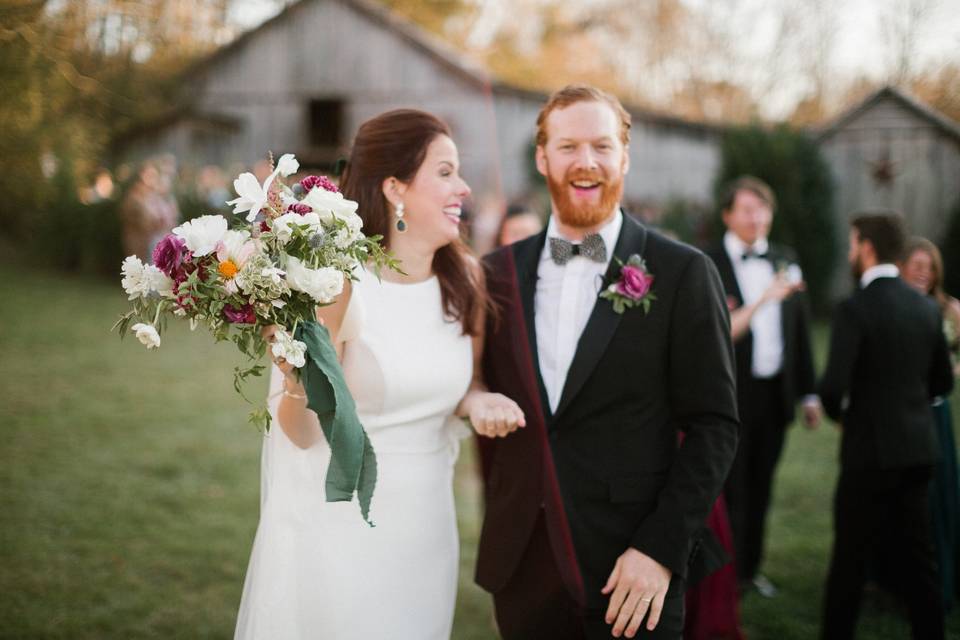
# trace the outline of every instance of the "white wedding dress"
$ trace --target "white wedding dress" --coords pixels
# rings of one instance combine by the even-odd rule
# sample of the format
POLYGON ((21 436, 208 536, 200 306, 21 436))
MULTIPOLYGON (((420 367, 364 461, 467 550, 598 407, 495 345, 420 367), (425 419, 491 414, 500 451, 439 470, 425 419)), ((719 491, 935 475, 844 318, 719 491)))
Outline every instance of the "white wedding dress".
MULTIPOLYGON (((437 277, 407 286, 378 280, 366 272, 354 286, 340 335, 345 339, 342 367, 378 460, 378 476, 370 514, 376 526, 371 528, 362 520, 357 502, 326 503, 324 485, 330 451, 324 438, 306 450, 295 446, 276 422, 264 439, 261 466, 261 514, 243 590, 235 637, 242 640, 357 639, 446 639, 450 637, 458 580, 459 544, 452 487, 453 469, 460 438, 470 432, 451 414, 467 389, 472 375, 471 340, 462 334, 460 324, 445 321, 437 277)), ((275 419, 283 377, 275 367, 271 376, 269 405, 275 419)))

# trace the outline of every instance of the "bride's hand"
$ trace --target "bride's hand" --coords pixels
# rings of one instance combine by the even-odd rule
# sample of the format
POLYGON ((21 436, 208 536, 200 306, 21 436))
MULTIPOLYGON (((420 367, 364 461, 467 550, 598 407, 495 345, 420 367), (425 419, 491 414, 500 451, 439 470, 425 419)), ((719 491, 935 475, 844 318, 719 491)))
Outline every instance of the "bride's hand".
POLYGON ((514 401, 499 393, 475 391, 468 400, 467 407, 467 415, 474 430, 480 435, 488 437, 504 437, 521 427, 525 427, 525 418, 522 410, 514 401))
POLYGON ((261 334, 268 345, 267 354, 274 363, 282 372, 289 381, 296 383, 297 379, 295 372, 296 368, 288 362, 282 357, 274 355, 270 347, 275 341, 275 334, 280 329, 280 325, 269 325, 261 328, 261 334))

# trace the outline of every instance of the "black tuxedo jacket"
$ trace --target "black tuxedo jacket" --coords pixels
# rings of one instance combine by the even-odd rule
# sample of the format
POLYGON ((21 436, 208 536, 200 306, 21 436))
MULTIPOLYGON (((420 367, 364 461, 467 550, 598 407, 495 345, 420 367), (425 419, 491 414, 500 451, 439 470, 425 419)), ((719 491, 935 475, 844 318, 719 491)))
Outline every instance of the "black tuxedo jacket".
MULTIPOLYGON (((722 487, 736 450, 738 425, 729 319, 719 278, 712 262, 697 250, 650 231, 624 213, 623 226, 613 254, 625 263, 632 254, 641 254, 655 279, 652 288, 657 297, 647 315, 638 307, 617 315, 610 301, 598 298, 577 347, 555 415, 551 413, 539 371, 534 315, 537 268, 546 237, 545 232, 485 257, 489 290, 502 311, 499 319, 488 322, 483 372, 490 388, 515 399, 525 412, 528 426, 502 439, 482 439, 481 448, 485 480, 486 512, 478 550, 477 583, 494 593, 506 584, 518 566, 541 508, 546 519, 554 557, 571 594, 592 609, 607 606, 600 591, 619 556, 631 545, 685 578, 692 557, 703 561, 695 572, 704 573, 723 564, 722 550, 700 543, 706 517, 722 487)), ((602 286, 617 280, 620 266, 612 259, 602 286)))
POLYGON ((953 385, 953 377, 939 309, 934 300, 918 293, 899 278, 879 278, 838 305, 833 324, 828 365, 820 386, 821 399, 828 415, 842 424, 841 465, 851 469, 889 469, 936 463, 939 453, 933 414, 930 407, 931 399, 949 392, 953 385))
MULTIPOLYGON (((815 393, 815 376, 810 335, 810 313, 805 293, 796 293, 781 303, 781 320, 784 349, 782 370, 780 376, 784 423, 792 422, 797 401, 806 395, 815 393)), ((706 251, 717 267, 727 296, 734 308, 744 305, 744 300, 730 258, 721 242, 706 251)), ((753 334, 749 331, 734 343, 738 388, 744 390, 748 388, 743 382, 751 376, 753 352, 753 334)), ((796 263, 795 254, 789 248, 770 243, 768 257, 775 266, 781 263, 796 263)), ((741 393, 740 403, 751 401, 741 393)))

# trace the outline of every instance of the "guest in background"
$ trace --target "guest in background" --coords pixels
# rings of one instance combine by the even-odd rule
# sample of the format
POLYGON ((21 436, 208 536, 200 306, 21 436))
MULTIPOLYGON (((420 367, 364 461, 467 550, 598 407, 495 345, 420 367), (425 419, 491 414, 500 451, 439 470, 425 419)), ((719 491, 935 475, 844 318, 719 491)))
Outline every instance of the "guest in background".
MULTIPOLYGON (((945 611, 952 607, 957 591, 957 563, 960 556, 960 483, 951 409, 949 400, 946 396, 935 399, 933 408, 941 455, 935 469, 931 492, 931 505, 934 543, 936 547, 945 611)), ((944 318, 943 329, 953 361, 954 375, 958 373, 958 352, 960 348, 960 302, 943 291, 943 264, 940 252, 934 244, 925 238, 915 237, 908 242, 901 268, 901 275, 906 282, 922 293, 935 299, 944 318)))
POLYGON ((834 503, 835 536, 826 588, 822 639, 852 639, 860 606, 868 558, 874 553, 879 532, 889 532, 890 543, 881 550, 881 561, 894 567, 907 605, 914 638, 937 639, 944 638, 944 614, 930 531, 929 488, 939 449, 929 401, 952 390, 952 369, 942 327, 942 317, 937 304, 902 281, 895 263, 903 254, 905 243, 902 218, 894 213, 871 213, 853 218, 848 259, 861 288, 838 306, 833 323, 828 365, 819 389, 826 413, 842 426, 839 476, 834 503))
POLYGON ((159 159, 144 161, 134 182, 127 191, 123 198, 120 209, 120 215, 123 228, 122 237, 125 255, 135 255, 145 261, 151 261, 153 248, 159 240, 175 226, 179 218, 179 211, 172 189, 173 174, 175 173, 175 160, 171 160, 173 156, 165 156, 159 159))
POLYGON ((725 495, 734 538, 737 575, 743 590, 752 587, 767 598, 776 595, 776 589, 769 579, 758 573, 763 553, 765 522, 770 500, 774 472, 783 448, 787 426, 792 422, 796 404, 802 397, 805 424, 814 428, 820 420, 821 406, 814 392, 815 380, 809 330, 809 316, 802 290, 802 278, 793 250, 768 242, 775 206, 775 197, 770 187, 755 177, 744 176, 730 184, 721 203, 723 221, 727 229, 721 244, 708 249, 707 253, 717 265, 726 293, 736 357, 738 401, 741 423, 740 445, 725 488, 725 495))
POLYGON ((506 213, 502 220, 497 236, 497 246, 505 246, 538 234, 543 228, 543 221, 539 214, 529 207, 516 203, 508 206, 506 213))

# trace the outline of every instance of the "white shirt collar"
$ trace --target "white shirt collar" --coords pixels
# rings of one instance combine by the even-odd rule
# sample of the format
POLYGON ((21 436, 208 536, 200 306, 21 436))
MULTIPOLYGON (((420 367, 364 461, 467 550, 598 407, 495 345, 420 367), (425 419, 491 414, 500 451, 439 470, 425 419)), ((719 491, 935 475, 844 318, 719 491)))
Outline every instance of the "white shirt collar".
POLYGON ((873 281, 879 278, 895 278, 899 277, 899 270, 896 265, 889 263, 882 263, 874 266, 866 270, 862 275, 860 281, 861 288, 865 288, 870 285, 873 281))
MULTIPOLYGON (((616 212, 610 220, 602 227, 596 231, 602 238, 606 246, 608 259, 612 256, 623 224, 623 214, 618 205, 616 212)), ((553 237, 569 240, 560 234, 554 216, 550 215, 546 233, 548 238, 553 237)), ((545 251, 549 253, 549 242, 545 247, 545 251)))
POLYGON ((766 237, 758 238, 752 246, 748 245, 733 232, 728 230, 724 235, 723 241, 726 250, 731 259, 735 263, 740 260, 746 251, 751 250, 759 254, 764 254, 768 252, 769 248, 769 243, 766 237))

